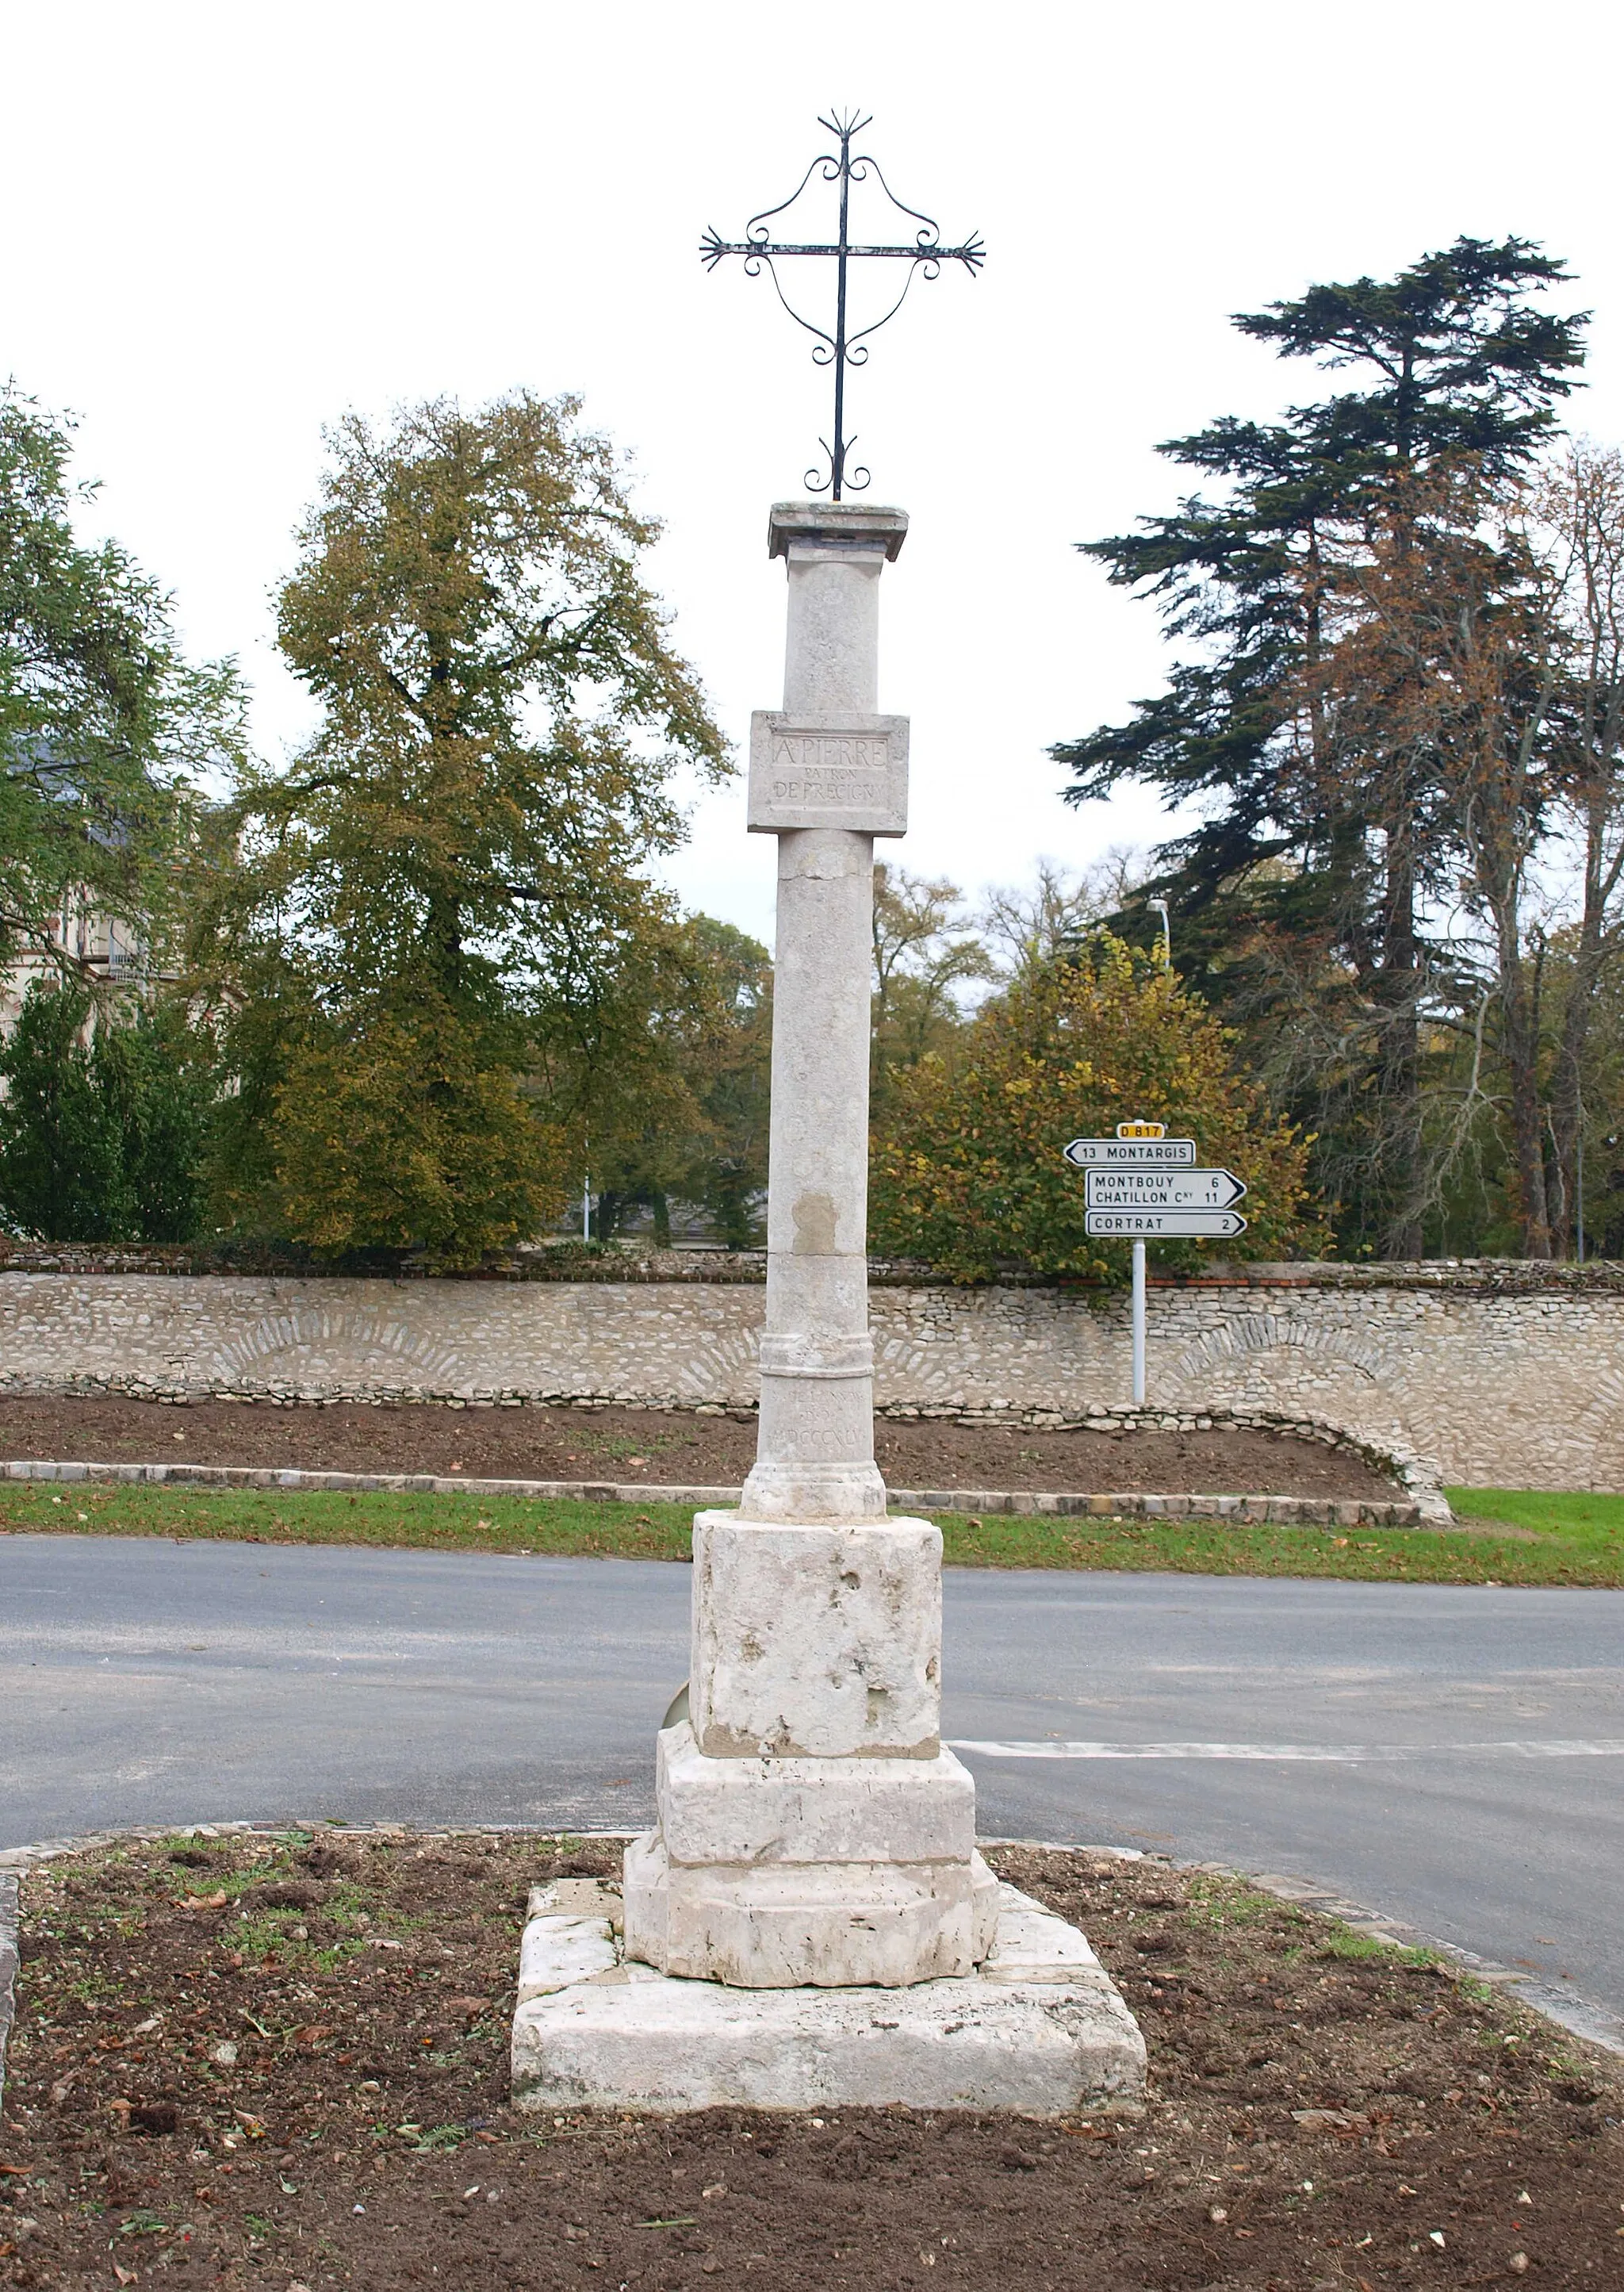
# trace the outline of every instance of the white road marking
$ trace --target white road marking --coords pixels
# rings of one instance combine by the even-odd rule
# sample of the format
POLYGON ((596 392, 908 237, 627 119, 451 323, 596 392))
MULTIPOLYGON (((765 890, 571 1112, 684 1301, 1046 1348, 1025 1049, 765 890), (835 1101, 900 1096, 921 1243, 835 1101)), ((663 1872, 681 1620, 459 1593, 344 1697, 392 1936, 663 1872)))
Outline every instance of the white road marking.
POLYGON ((1575 1757, 1624 1756, 1624 1739, 1497 1740, 1429 1745, 1399 1744, 1337 1745, 1330 1744, 954 1739, 947 1747, 956 1751, 997 1758, 1088 1760, 1220 1760, 1264 1762, 1399 1762, 1454 1756, 1575 1757))

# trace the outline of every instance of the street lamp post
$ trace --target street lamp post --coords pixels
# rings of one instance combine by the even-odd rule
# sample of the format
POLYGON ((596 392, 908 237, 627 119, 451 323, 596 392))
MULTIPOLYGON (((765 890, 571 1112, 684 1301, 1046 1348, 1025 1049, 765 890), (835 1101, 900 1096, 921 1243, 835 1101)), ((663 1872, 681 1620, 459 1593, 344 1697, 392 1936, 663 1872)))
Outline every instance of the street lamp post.
POLYGON ((1161 918, 1164 957, 1168 969, 1172 969, 1172 957, 1168 902, 1163 898, 1150 898, 1145 904, 1153 911, 1159 913, 1161 918))

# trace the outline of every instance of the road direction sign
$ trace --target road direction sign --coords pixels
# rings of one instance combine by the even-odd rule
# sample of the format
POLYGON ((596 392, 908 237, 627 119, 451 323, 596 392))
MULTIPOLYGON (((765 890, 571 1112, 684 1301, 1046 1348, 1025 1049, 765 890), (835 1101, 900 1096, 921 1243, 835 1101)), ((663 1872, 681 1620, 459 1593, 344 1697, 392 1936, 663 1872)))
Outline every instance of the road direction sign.
POLYGON ((1085 1209, 1085 1231, 1089 1237, 1127 1239, 1137 1241, 1198 1237, 1233 1238, 1247 1231, 1248 1220, 1232 1209, 1192 1208, 1168 1210, 1111 1209, 1090 1207, 1085 1209))
POLYGON ((1195 1141, 1185 1137, 1076 1138, 1063 1149, 1064 1156, 1072 1165, 1085 1168, 1164 1168, 1193 1166, 1196 1156, 1195 1141))
POLYGON ((1180 1210, 1201 1208, 1223 1209, 1240 1200, 1247 1192, 1245 1182, 1227 1169, 1146 1170, 1091 1167, 1086 1173, 1086 1207, 1106 1209, 1180 1210))
POLYGON ((1151 1239, 1234 1238, 1247 1231, 1248 1220, 1229 1206, 1247 1194, 1246 1183, 1229 1170, 1195 1168, 1195 1141, 1167 1137, 1162 1123, 1135 1119, 1118 1125, 1115 1137, 1073 1139, 1062 1150, 1068 1161, 1086 1171, 1085 1231, 1092 1238, 1127 1239, 1132 1242, 1132 1383, 1135 1405, 1144 1402, 1147 1304, 1145 1244, 1151 1239))

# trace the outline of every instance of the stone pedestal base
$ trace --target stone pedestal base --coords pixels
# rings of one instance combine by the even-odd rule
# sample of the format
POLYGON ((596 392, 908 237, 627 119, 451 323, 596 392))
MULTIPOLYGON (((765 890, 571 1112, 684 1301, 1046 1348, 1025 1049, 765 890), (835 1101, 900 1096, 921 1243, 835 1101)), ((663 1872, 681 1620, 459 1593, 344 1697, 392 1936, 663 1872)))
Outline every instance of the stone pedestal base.
POLYGON ((690 1694, 694 1735, 700 1750, 712 1758, 790 1757, 932 1760, 940 1748, 941 1533, 931 1521, 900 1518, 872 1524, 764 1524, 723 1511, 703 1511, 695 1515, 690 1694))
POLYGON ((514 2104, 538 2110, 601 2109, 668 2114, 720 2106, 799 2110, 900 2103, 920 2109, 1006 2110, 1037 2117, 1142 2106, 1146 2052, 1137 2026, 1080 1933, 1011 1887, 999 1887, 992 1948, 974 1975, 927 1981, 904 1990, 875 1988, 746 1989, 673 1977, 623 1959, 615 1932, 618 1902, 612 1890, 578 1881, 536 1891, 524 1937, 511 2058, 514 2104))

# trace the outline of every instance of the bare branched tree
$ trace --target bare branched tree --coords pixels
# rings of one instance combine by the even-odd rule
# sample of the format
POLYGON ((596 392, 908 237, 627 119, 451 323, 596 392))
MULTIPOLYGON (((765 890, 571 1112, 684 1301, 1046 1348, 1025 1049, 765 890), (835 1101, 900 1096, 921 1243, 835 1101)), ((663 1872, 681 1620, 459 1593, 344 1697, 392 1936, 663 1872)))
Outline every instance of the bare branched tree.
POLYGON ((877 1112, 887 1102, 893 1072, 917 1065, 929 1052, 941 1048, 961 1018, 966 988, 991 977, 994 968, 976 932, 975 919, 964 910, 961 888, 949 881, 924 879, 881 861, 874 875, 871 1102, 877 1112))
POLYGON ((1143 904, 1141 894, 1151 871, 1145 854, 1138 848, 1117 844, 1081 868, 1071 871, 1048 856, 1039 856, 1031 883, 1020 886, 989 886, 976 920, 996 976, 1006 982, 1023 979, 1108 919, 1115 920, 1143 904))
POLYGON ((1584 1104, 1582 1078, 1588 1042, 1606 972, 1616 961, 1624 931, 1624 452, 1577 440, 1547 467, 1531 493, 1531 521, 1560 585, 1558 602, 1563 637, 1563 682, 1557 714, 1561 805, 1576 847, 1580 881, 1579 916, 1570 937, 1571 970, 1561 1017, 1549 1117, 1557 1191, 1552 1216, 1554 1245, 1566 1255, 1574 1231, 1584 1104))

